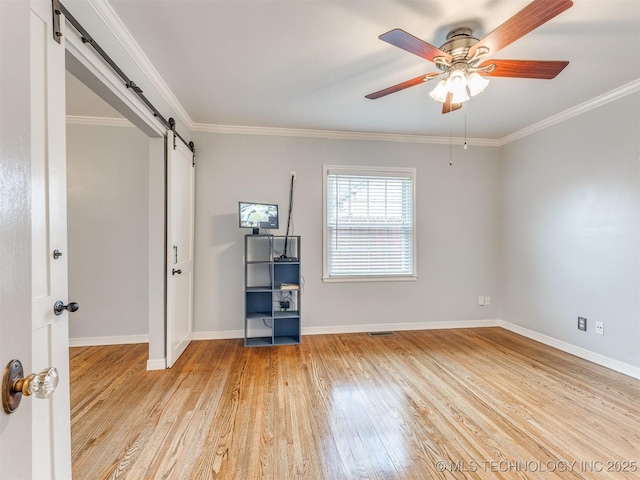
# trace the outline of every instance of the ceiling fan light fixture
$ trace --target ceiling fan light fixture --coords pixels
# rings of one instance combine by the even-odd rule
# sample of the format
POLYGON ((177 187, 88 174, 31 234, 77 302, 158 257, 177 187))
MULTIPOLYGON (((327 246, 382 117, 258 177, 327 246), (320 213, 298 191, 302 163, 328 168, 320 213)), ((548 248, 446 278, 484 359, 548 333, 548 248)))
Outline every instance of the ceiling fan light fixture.
POLYGON ((470 98, 467 92, 467 85, 468 83, 466 75, 464 71, 460 69, 454 69, 450 72, 446 82, 446 90, 452 94, 452 103, 462 103, 470 98))
POLYGON ((446 86, 446 80, 442 79, 438 83, 434 89, 430 92, 430 96, 435 100, 439 102, 444 103, 446 100, 448 90, 446 86))
POLYGON ((463 71, 459 69, 455 69, 450 71, 449 75, 446 81, 446 87, 448 91, 455 95, 458 92, 460 92, 466 89, 467 80, 463 71))
POLYGON ((430 96, 435 100, 442 103, 446 103, 448 94, 451 93, 451 103, 463 103, 484 90, 490 81, 483 77, 476 72, 469 72, 459 68, 450 70, 445 79, 440 80, 434 89, 430 92, 430 96))
POLYGON ((470 99, 470 96, 468 95, 466 87, 465 88, 461 90, 457 90, 453 92, 452 93, 451 103, 455 104, 459 104, 464 102, 470 99))
POLYGON ((467 78, 467 84, 469 91, 470 96, 474 96, 482 92, 486 88, 489 83, 489 80, 485 78, 476 72, 472 72, 467 78))

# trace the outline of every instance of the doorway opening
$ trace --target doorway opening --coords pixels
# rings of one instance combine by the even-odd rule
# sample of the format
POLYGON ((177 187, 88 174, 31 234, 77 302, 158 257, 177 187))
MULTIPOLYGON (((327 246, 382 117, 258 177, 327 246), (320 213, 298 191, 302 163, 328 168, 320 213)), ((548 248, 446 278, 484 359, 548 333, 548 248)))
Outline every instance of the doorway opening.
POLYGON ((79 346, 130 343, 145 343, 149 341, 149 169, 148 164, 149 152, 148 137, 67 70, 66 74, 67 152, 67 198, 69 297, 80 304, 81 308, 69 318, 70 346, 79 346))

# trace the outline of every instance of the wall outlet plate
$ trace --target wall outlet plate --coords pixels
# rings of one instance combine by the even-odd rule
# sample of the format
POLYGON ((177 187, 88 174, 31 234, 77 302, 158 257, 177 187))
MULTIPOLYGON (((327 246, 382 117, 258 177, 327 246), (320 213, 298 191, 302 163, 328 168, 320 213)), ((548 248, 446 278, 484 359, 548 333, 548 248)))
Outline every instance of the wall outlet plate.
POLYGON ((578 329, 583 331, 587 331, 587 319, 583 317, 578 317, 578 329))
POLYGON ((604 335, 604 326, 603 322, 596 321, 595 324, 595 333, 599 335, 604 335))

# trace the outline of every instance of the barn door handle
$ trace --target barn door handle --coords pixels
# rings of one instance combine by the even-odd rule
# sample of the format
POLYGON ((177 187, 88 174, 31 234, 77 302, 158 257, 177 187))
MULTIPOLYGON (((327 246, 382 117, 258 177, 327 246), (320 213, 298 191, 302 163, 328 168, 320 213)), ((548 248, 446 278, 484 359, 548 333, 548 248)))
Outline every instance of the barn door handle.
POLYGON ((180 269, 172 269, 172 275, 174 275, 178 274, 178 275, 182 274, 182 270, 180 269))
POLYGON ((2 383, 2 400, 4 411, 8 414, 13 413, 19 406, 22 396, 28 396, 33 395, 38 398, 49 398, 55 390, 58 384, 59 379, 57 369, 52 367, 43 370, 37 374, 31 374, 25 377, 22 365, 19 360, 14 359, 5 367, 2 383))
POLYGON ((54 311, 55 315, 61 315, 65 309, 72 313, 73 312, 77 311, 79 308, 79 304, 75 302, 71 302, 67 305, 66 305, 61 301, 57 301, 54 305, 54 311))

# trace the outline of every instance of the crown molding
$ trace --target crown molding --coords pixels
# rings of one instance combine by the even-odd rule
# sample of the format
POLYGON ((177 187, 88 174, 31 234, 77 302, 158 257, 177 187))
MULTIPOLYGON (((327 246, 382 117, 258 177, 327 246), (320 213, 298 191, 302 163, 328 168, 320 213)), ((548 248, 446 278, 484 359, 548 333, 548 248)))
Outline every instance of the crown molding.
MULTIPOLYGON (((358 132, 268 127, 223 125, 197 123, 191 123, 190 132, 249 135, 280 136, 348 140, 377 141, 427 144, 464 145, 464 138, 460 137, 429 136, 358 132)), ((467 138, 467 144, 472 146, 499 147, 520 139, 549 127, 560 123, 593 109, 640 91, 640 78, 616 89, 516 132, 499 139, 467 138)), ((133 126, 127 119, 82 116, 67 116, 67 125, 82 125, 132 127, 133 126)))
MULTIPOLYGON (((196 122, 193 126, 192 132, 227 134, 276 136, 299 137, 338 140, 378 141, 408 143, 456 145, 464 145, 465 139, 461 137, 411 135, 362 132, 321 130, 288 128, 205 124, 196 122)), ((477 138, 466 138, 466 144, 474 146, 494 147, 499 146, 499 140, 477 138)))
POLYGON ((178 118, 185 126, 190 132, 193 127, 193 122, 188 114, 135 40, 111 6, 109 2, 102 0, 87 0, 87 2, 99 17, 128 54, 140 67, 153 86, 160 94, 178 118))
POLYGON ((640 91, 640 78, 613 90, 588 101, 566 110, 504 137, 498 141, 500 147, 509 143, 523 138, 539 131, 560 123, 594 109, 634 93, 640 91))
POLYGON ((66 115, 66 121, 67 125, 83 125, 96 126, 117 127, 138 128, 128 120, 124 118, 95 117, 93 116, 84 116, 66 115))

